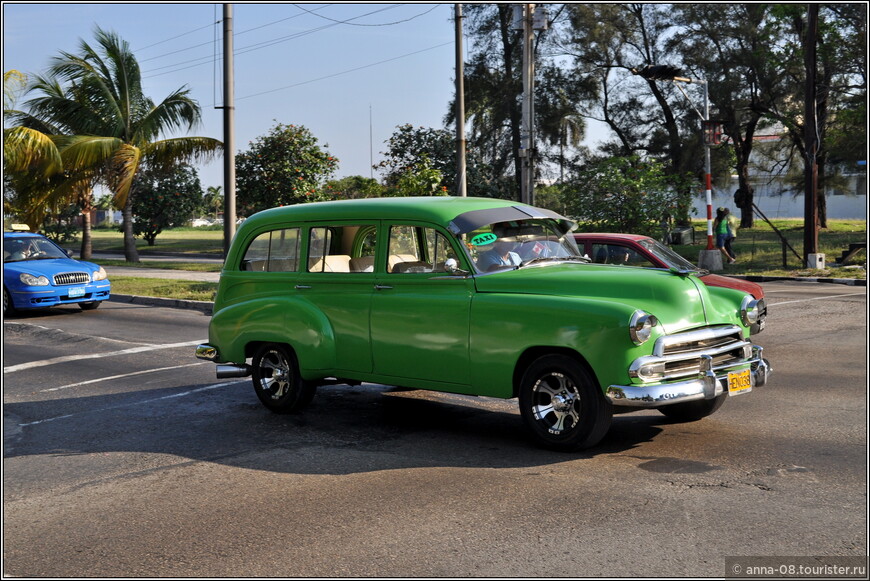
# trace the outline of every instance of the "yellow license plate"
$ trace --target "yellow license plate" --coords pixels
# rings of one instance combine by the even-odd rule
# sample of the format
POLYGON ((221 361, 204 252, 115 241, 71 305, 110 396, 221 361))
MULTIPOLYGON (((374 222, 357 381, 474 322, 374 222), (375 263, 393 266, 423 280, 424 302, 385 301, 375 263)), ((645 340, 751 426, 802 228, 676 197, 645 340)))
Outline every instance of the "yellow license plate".
POLYGON ((729 395, 735 395, 751 391, 752 387, 751 374, 751 370, 747 369, 739 372, 732 372, 728 373, 728 387, 729 395))

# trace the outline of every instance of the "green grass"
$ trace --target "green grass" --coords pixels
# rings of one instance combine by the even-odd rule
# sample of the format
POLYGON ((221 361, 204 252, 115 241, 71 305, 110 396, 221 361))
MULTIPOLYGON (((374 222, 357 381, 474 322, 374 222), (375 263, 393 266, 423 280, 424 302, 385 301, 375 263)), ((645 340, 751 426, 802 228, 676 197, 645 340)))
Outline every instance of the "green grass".
MULTIPOLYGON (((223 256, 223 230, 189 228, 180 228, 166 231, 157 236, 154 246, 148 246, 147 242, 141 239, 136 239, 137 249, 141 256, 145 256, 162 253, 193 254, 214 254, 216 258, 223 256)), ((112 229, 93 229, 92 234, 93 252, 116 253, 124 254, 123 237, 122 233, 112 229)))
POLYGON ((145 278, 120 276, 111 278, 112 288, 112 294, 168 298, 199 301, 213 301, 218 287, 217 283, 180 280, 145 278))
MULTIPOLYGON (((725 266, 723 274, 746 275, 847 278, 866 279, 866 270, 854 265, 866 266, 866 251, 861 251, 852 258, 850 265, 835 267, 831 266, 852 243, 867 242, 866 220, 828 220, 828 228, 819 231, 819 252, 825 254, 826 269, 807 269, 797 257, 803 255, 803 222, 799 220, 772 220, 773 224, 786 239, 797 256, 789 248, 785 247, 785 265, 783 261, 783 245, 780 238, 769 224, 757 219, 752 229, 740 229, 733 245, 737 258, 737 263, 725 266)), ((674 249, 693 263, 697 263, 700 250, 706 248, 706 220, 695 220, 695 245, 675 245, 674 249)))

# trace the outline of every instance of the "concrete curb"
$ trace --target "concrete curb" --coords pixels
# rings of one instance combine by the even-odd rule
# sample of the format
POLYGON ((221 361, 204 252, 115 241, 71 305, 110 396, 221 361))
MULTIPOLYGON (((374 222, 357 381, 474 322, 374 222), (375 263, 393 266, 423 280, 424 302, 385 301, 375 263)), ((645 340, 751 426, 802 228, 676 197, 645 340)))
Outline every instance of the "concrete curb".
POLYGON ((168 308, 178 308, 198 310, 202 311, 204 314, 211 315, 213 311, 213 302, 207 301, 199 301, 187 300, 153 297, 130 295, 111 294, 109 300, 112 302, 157 306, 168 308))
POLYGON ((731 277, 759 283, 763 282, 784 281, 809 282, 818 283, 841 284, 851 286, 866 286, 866 279, 847 279, 837 278, 815 277, 760 276, 748 275, 727 275, 731 277))

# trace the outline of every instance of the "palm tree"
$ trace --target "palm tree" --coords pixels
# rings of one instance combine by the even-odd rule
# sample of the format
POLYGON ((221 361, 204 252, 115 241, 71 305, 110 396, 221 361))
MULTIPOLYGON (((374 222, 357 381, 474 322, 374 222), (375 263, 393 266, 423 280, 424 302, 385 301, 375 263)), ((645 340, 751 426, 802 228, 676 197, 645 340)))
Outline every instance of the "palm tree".
MULTIPOLYGON (((37 168, 40 175, 47 176, 60 171, 62 165, 59 153, 48 135, 31 128, 19 126, 8 129, 4 128, 4 169, 8 172, 14 173, 21 172, 32 172, 37 168)), ((25 88, 27 81, 27 76, 16 70, 4 71, 4 118, 10 119, 21 112, 14 108, 19 93, 25 88)))
POLYGON ((123 210, 124 249, 127 262, 139 262, 132 225, 133 180, 142 163, 154 167, 169 167, 181 161, 199 161, 211 159, 222 147, 220 140, 204 137, 160 138, 167 132, 193 129, 201 120, 200 106, 190 97, 188 88, 178 89, 157 104, 143 94, 140 68, 127 43, 111 32, 104 31, 98 27, 95 32, 96 49, 82 40, 79 55, 63 52, 54 59, 47 76, 38 80, 30 89, 43 94, 27 102, 30 120, 43 122, 57 130, 53 137, 64 160, 64 166, 76 176, 74 191, 81 192, 87 183, 104 183, 113 194, 115 205, 123 210))
POLYGON ((216 221, 220 210, 224 204, 224 197, 221 191, 221 186, 208 186, 206 195, 204 197, 204 205, 210 209, 214 208, 214 215, 216 221))

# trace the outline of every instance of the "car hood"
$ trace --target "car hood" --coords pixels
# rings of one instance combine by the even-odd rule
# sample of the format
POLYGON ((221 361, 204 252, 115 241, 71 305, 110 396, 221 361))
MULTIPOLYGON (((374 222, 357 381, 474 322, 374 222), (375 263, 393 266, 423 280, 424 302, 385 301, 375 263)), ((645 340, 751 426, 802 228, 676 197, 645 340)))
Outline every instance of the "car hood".
POLYGON ((719 287, 736 289, 752 295, 756 299, 760 299, 764 297, 764 293, 762 288, 759 284, 741 279, 732 277, 712 274, 701 275, 701 279, 706 285, 719 287))
POLYGON ((695 275, 679 275, 668 271, 629 267, 573 263, 536 266, 478 276, 475 282, 479 293, 509 293, 530 294, 604 300, 611 303, 620 301, 632 309, 641 309, 656 316, 670 333, 706 324, 728 322, 723 320, 711 321, 707 317, 720 317, 713 308, 706 288, 695 275))
POLYGON ((94 272, 99 270, 99 266, 93 263, 62 258, 55 258, 49 259, 44 259, 16 261, 4 263, 4 270, 11 270, 18 272, 49 276, 61 273, 78 271, 81 272, 94 272))

